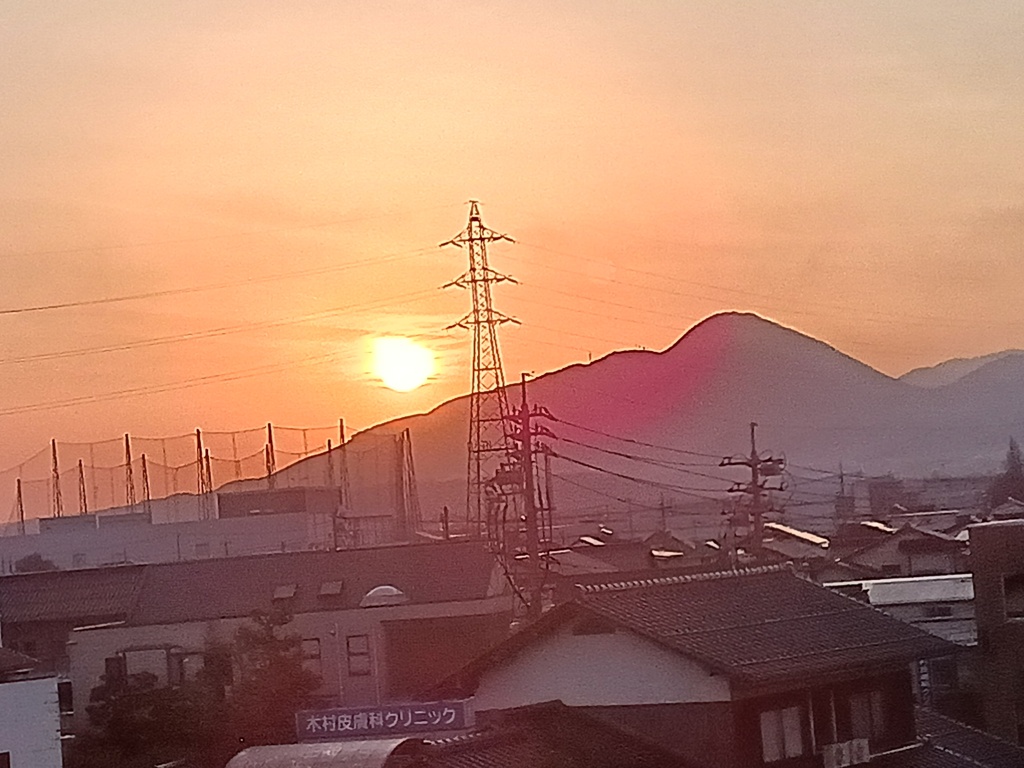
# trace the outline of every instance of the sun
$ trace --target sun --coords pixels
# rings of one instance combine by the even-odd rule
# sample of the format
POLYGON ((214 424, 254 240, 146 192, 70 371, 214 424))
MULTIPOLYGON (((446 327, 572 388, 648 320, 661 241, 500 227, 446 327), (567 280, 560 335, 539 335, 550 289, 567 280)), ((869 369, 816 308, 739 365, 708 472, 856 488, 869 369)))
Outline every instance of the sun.
POLYGON ((416 389, 425 383, 434 372, 434 355, 430 349, 405 337, 382 337, 374 340, 373 355, 374 372, 388 388, 401 392, 407 392, 416 389))

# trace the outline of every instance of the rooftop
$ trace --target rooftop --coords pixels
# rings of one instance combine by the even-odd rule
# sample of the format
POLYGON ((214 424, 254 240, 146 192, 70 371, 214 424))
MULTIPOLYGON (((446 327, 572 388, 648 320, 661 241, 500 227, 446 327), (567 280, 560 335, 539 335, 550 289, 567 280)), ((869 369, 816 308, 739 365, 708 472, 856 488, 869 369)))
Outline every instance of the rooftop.
POLYGON ((642 578, 626 581, 610 581, 582 586, 576 600, 558 606, 462 670, 443 686, 470 693, 483 671, 513 657, 536 639, 580 615, 598 616, 617 628, 634 633, 723 674, 742 689, 790 683, 795 680, 850 677, 886 665, 900 665, 914 659, 952 654, 957 647, 928 633, 890 617, 871 606, 805 580, 781 567, 764 567, 737 571, 642 578))
POLYGON ((291 613, 357 608, 367 593, 383 584, 397 588, 414 604, 463 601, 491 597, 495 561, 480 542, 458 541, 319 552, 311 551, 28 574, 0 578, 0 614, 5 622, 62 621, 81 626, 120 621, 133 625, 165 624, 247 616, 258 610, 268 610, 277 602, 291 613))

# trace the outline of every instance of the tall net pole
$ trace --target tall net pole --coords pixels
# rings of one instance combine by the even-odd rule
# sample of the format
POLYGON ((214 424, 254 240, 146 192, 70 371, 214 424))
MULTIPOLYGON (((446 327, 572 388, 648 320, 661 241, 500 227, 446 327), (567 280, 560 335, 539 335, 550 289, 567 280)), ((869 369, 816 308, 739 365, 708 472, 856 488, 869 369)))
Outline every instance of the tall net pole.
POLYGON ((495 310, 492 301, 492 285, 514 279, 492 270, 488 264, 487 244, 503 240, 513 242, 511 238, 487 228, 482 222, 477 201, 471 201, 468 223, 464 230, 441 246, 453 245, 467 250, 469 269, 445 287, 457 287, 471 291, 472 310, 452 326, 473 331, 473 355, 469 418, 466 519, 469 531, 480 537, 486 536, 490 543, 501 546, 504 533, 504 523, 512 496, 502 491, 502 485, 496 479, 503 469, 514 466, 516 454, 502 364, 498 342, 497 327, 505 323, 518 321, 495 310))

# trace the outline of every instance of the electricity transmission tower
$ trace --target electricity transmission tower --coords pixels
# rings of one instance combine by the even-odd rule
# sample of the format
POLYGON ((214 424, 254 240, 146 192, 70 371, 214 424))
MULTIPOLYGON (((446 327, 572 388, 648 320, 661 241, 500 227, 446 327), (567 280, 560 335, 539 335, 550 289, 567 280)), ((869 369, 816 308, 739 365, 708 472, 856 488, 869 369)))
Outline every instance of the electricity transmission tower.
POLYGON ((473 355, 469 426, 466 519, 471 533, 486 537, 493 546, 502 547, 506 520, 513 511, 518 492, 495 478, 515 472, 517 453, 508 418, 511 414, 506 391, 497 333, 498 326, 516 320, 495 310, 492 301, 492 286, 497 283, 515 280, 490 268, 487 256, 487 244, 503 240, 514 242, 510 237, 487 228, 482 222, 478 202, 470 201, 469 221, 464 230, 441 246, 453 245, 468 250, 469 269, 445 287, 457 287, 470 290, 473 310, 451 326, 473 331, 473 355))

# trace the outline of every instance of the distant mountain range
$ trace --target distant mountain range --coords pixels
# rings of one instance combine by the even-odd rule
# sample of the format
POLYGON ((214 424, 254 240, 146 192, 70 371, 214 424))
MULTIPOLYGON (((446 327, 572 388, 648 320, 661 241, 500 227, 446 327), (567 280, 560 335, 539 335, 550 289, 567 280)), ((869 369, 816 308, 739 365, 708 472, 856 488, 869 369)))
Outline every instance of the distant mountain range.
MULTIPOLYGON (((893 379, 820 341, 752 314, 729 312, 704 319, 665 351, 623 351, 542 375, 529 383, 530 401, 547 407, 559 421, 547 425, 559 438, 549 441, 557 453, 670 487, 643 486, 631 492, 631 484, 607 474, 587 473, 578 465, 555 458, 556 473, 601 490, 590 499, 648 498, 680 486, 698 495, 728 486, 728 479, 742 479, 742 474, 718 468, 716 457, 749 452, 749 422, 758 422, 758 448, 785 455, 793 471, 811 477, 839 470, 910 477, 998 471, 1011 435, 1024 437, 1024 352, 1010 351, 971 360, 954 360, 893 379), (644 455, 648 462, 634 462, 614 453, 644 455), (646 448, 639 443, 667 446, 672 452, 646 448)), ((464 505, 468 398, 462 396, 423 414, 400 418, 355 435, 348 449, 353 457, 378 445, 382 435, 410 428, 417 475, 426 507, 439 509, 443 502, 458 510, 464 505)), ((509 401, 519 402, 519 384, 509 385, 509 401)), ((302 463, 289 471, 303 472, 302 463)))

